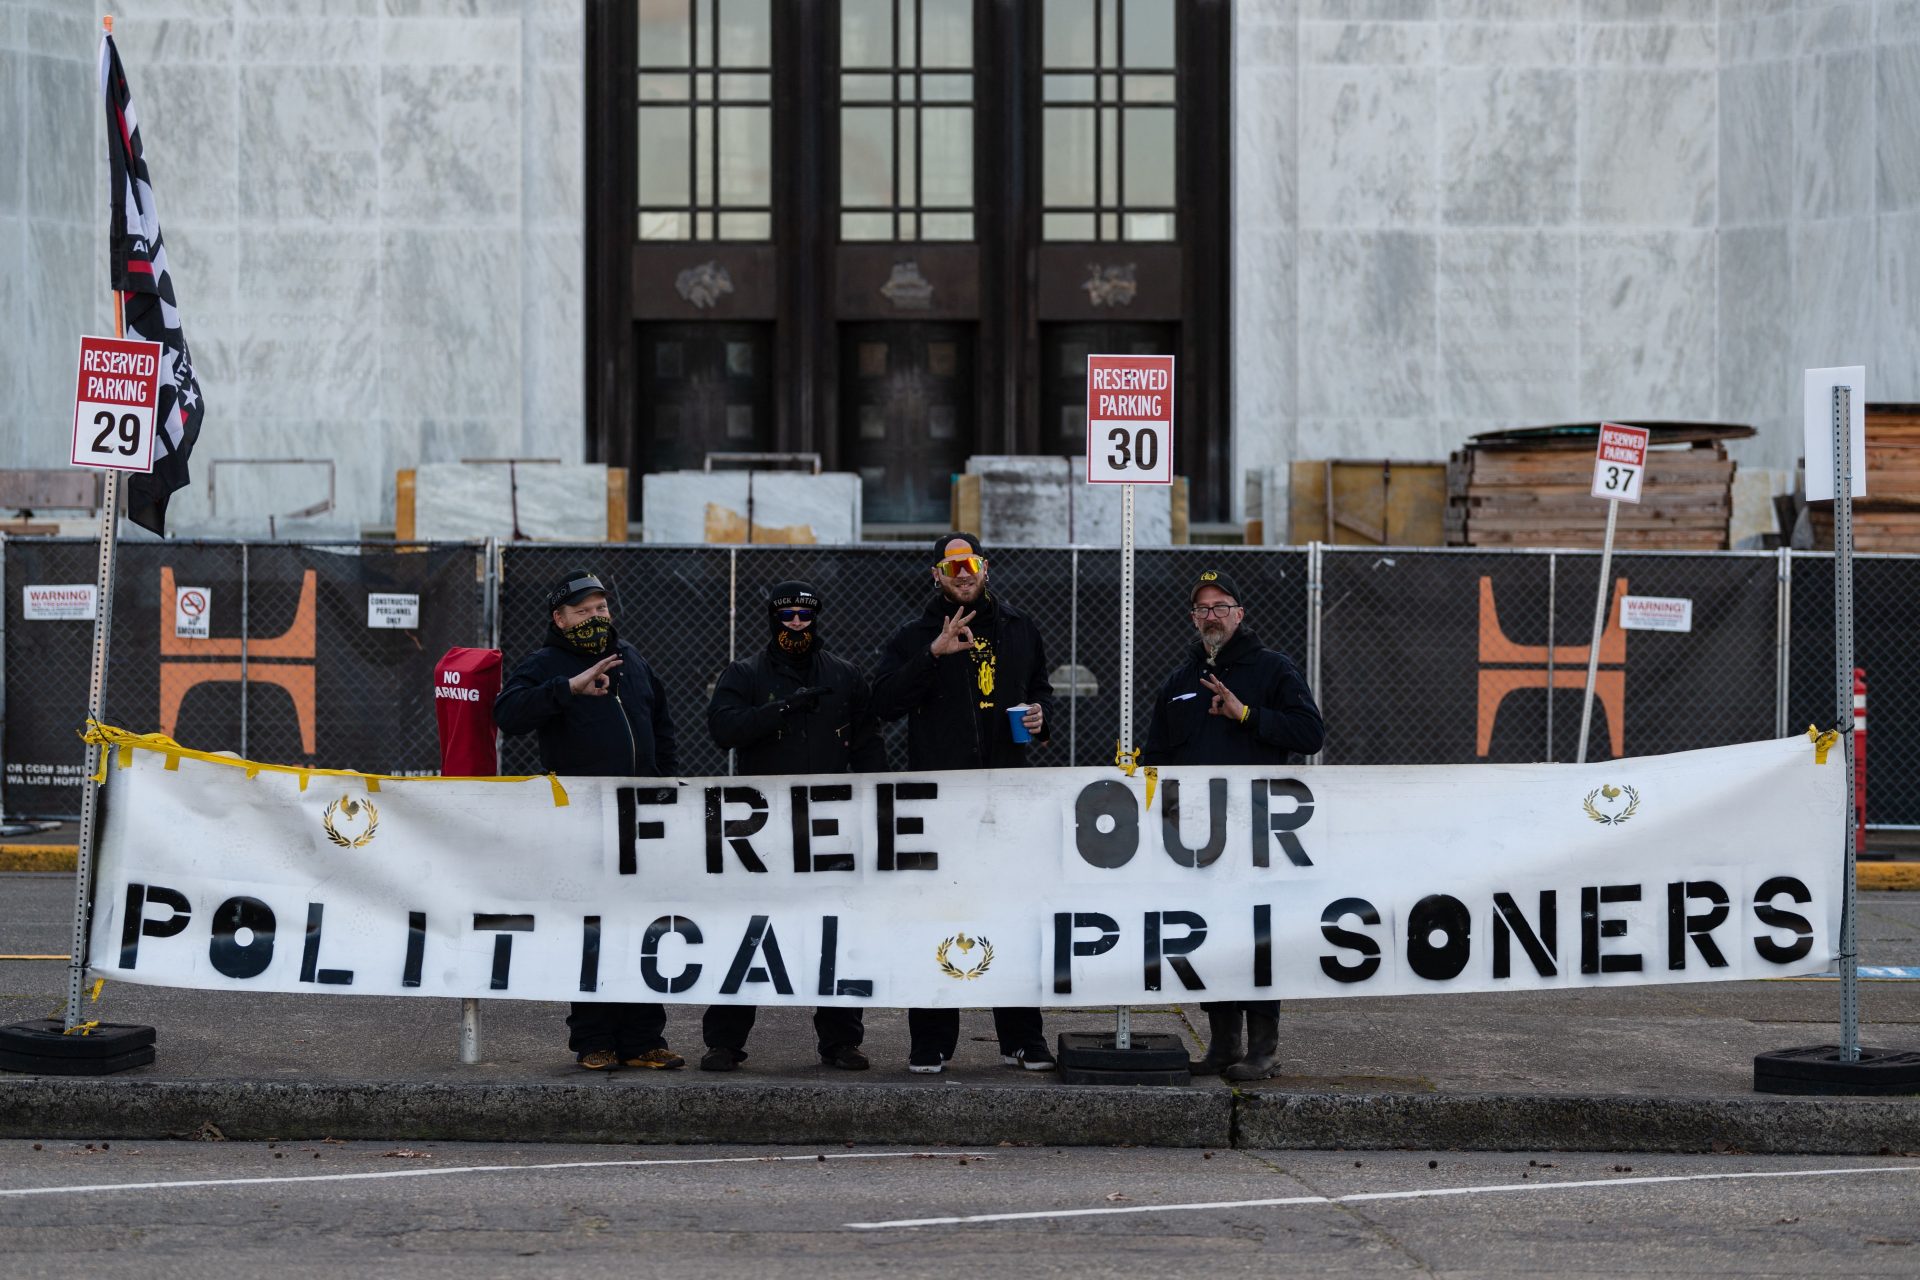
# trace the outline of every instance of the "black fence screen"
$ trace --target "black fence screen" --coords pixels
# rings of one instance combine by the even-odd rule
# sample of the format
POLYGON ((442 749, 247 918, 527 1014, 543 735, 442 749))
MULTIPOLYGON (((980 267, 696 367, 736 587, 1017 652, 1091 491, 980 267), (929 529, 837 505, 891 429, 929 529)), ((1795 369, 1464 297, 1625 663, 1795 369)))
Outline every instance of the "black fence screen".
MULTIPOLYGON (((824 598, 821 632, 836 652, 871 670, 888 636, 931 598, 930 553, 917 546, 807 547, 505 546, 492 573, 482 546, 128 543, 120 551, 107 708, 114 723, 256 758, 393 772, 434 771, 438 761, 431 669, 447 646, 490 643, 492 618, 509 666, 543 642, 548 584, 579 567, 609 582, 617 627, 661 674, 678 729, 682 771, 723 775, 730 763, 706 733, 705 705, 725 663, 766 643, 765 589, 790 577, 811 581, 824 598), (191 585, 211 595, 207 639, 176 636, 174 593, 191 585), (371 593, 419 595, 417 629, 369 627, 371 593)), ((1323 762, 1342 764, 1505 762, 1575 759, 1599 557, 1589 552, 1181 547, 1139 551, 1135 563, 1136 736, 1144 738, 1154 689, 1193 641, 1187 593, 1202 568, 1222 568, 1236 583, 1262 642, 1291 654, 1314 683, 1329 726, 1323 762)), ((1829 555, 1619 553, 1612 563, 1588 757, 1639 756, 1764 738, 1834 721, 1832 563, 1829 555), (1623 629, 1619 595, 1684 598, 1693 612, 1688 631, 1623 629)), ((5 544, 5 809, 14 815, 76 813, 91 631, 88 622, 26 619, 25 587, 92 582, 96 544, 83 540, 18 539, 5 544)), ((1050 743, 1034 752, 1035 764, 1111 763, 1118 736, 1119 554, 1111 549, 1015 548, 991 556, 992 589, 1038 623, 1061 705, 1050 743)), ((1920 557, 1861 556, 1857 567, 1857 650, 1869 697, 1868 822, 1920 826, 1920 655, 1907 640, 1906 608, 1920 597, 1920 557)), ((538 770, 533 741, 507 741, 503 770, 538 770)), ((891 763, 905 763, 901 725, 887 734, 891 763)))

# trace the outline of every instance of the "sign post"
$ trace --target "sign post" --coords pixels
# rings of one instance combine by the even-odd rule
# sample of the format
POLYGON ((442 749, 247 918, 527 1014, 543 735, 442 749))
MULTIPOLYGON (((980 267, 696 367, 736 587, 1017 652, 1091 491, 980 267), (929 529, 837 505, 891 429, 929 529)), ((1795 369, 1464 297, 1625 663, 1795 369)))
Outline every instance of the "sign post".
MULTIPOLYGON (((1115 761, 1131 776, 1139 762, 1134 730, 1135 532, 1135 485, 1172 485, 1175 357, 1168 355, 1091 354, 1087 357, 1086 420, 1087 424, 1086 481, 1090 484, 1119 484, 1122 489, 1122 534, 1120 591, 1119 722, 1115 761)), ((1112 1049, 1131 1053, 1139 1049, 1143 1060, 1120 1070, 1167 1070, 1159 1059, 1171 1056, 1166 1046, 1135 1046, 1129 1005, 1118 1002, 1112 1049)), ((1113 1066, 1099 1059, 1096 1046, 1089 1046, 1085 1064, 1077 1063, 1067 1037, 1062 1037, 1061 1071, 1068 1082, 1094 1082, 1115 1079, 1113 1066)), ((1185 1050, 1179 1049, 1178 1074, 1185 1076, 1185 1050)))
POLYGON ((1613 548, 1620 502, 1639 503, 1650 438, 1649 429, 1602 422, 1600 426, 1591 494, 1608 501, 1608 508, 1577 749, 1577 763, 1586 763, 1600 642, 1604 628, 1613 548))
POLYGON ((1846 800, 1841 827, 1844 863, 1844 899, 1837 946, 1841 1008, 1840 1045, 1792 1048, 1755 1055, 1756 1091, 1814 1095, 1920 1093, 1920 1052, 1861 1047, 1859 1031, 1855 812, 1857 777, 1855 773, 1854 630, 1852 500, 1865 495, 1865 368, 1853 367, 1805 370, 1803 400, 1807 500, 1834 502, 1835 722, 1828 734, 1815 737, 1822 764, 1832 747, 1839 747, 1839 765, 1845 773, 1846 800))

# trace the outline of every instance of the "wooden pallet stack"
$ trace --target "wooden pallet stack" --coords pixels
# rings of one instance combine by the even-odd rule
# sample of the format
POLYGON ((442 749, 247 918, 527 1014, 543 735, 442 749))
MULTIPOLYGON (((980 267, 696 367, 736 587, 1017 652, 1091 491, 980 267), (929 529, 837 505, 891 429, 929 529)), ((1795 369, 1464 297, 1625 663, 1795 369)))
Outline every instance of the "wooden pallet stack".
MULTIPOLYGON (((1920 404, 1869 404, 1864 411, 1867 448, 1866 497, 1853 502, 1854 548, 1861 552, 1912 552, 1920 549, 1920 404)), ((1807 503, 1816 549, 1833 549, 1832 502, 1807 503)))
MULTIPOLYGON (((1590 495, 1597 424, 1488 433, 1451 456, 1448 466, 1447 543, 1453 545, 1492 547, 1601 547, 1607 518, 1607 503, 1590 495)), ((1640 504, 1621 503, 1616 532, 1616 547, 1664 550, 1724 550, 1728 545, 1735 463, 1729 458, 1723 441, 1752 433, 1750 428, 1699 424, 1636 424, 1654 428, 1640 504)))

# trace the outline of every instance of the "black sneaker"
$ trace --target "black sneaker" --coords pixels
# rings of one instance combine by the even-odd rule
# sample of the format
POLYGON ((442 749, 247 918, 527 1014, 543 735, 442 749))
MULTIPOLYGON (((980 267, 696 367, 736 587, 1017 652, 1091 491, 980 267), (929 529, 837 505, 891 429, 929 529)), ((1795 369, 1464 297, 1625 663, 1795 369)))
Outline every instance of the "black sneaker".
POLYGON ((870 1066, 869 1059, 855 1046, 839 1046, 829 1053, 821 1053, 821 1061, 825 1065, 847 1070, 867 1070, 870 1066))
POLYGON ((946 1058, 936 1049, 914 1047, 910 1053, 908 1068, 911 1073, 936 1074, 943 1070, 946 1058))
POLYGON ((1050 1071, 1055 1069, 1057 1064, 1053 1054, 1043 1042, 1036 1042, 1015 1051, 1011 1054, 1003 1052, 1001 1060, 1004 1065, 1021 1067, 1030 1071, 1050 1071))
POLYGON ((714 1047, 707 1050, 700 1062, 700 1069, 704 1071, 721 1072, 730 1072, 736 1070, 744 1055, 728 1047, 714 1047))

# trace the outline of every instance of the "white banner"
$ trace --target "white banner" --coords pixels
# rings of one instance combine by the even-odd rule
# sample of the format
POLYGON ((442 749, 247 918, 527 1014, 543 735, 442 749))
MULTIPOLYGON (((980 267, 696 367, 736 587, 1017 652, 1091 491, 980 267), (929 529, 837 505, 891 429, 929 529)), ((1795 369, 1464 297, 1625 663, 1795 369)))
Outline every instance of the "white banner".
POLYGON ((1155 780, 1092 769, 672 780, 564 779, 564 806, 548 779, 482 782, 307 773, 134 743, 106 753, 114 760, 97 872, 91 971, 111 980, 200 988, 537 999, 957 1007, 1413 994, 1748 979, 1820 972, 1834 961, 1841 909, 1844 765, 1800 738, 1588 765, 1167 769, 1155 780))

